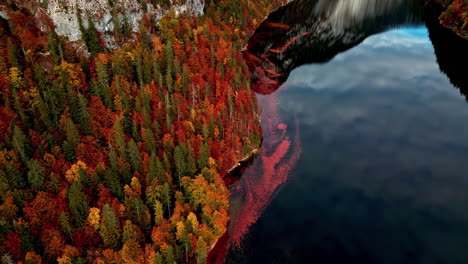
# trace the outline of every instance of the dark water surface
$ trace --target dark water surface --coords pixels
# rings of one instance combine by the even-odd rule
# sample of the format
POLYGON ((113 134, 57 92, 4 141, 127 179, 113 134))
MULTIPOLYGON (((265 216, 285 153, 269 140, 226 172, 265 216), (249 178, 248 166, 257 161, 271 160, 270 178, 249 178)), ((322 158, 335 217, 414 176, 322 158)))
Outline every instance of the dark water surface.
MULTIPOLYGON (((356 37, 323 59, 313 60, 319 55, 330 51, 340 38, 330 33, 318 52, 313 39, 287 48, 299 58, 301 53, 309 54, 306 62, 275 55, 269 62, 276 65, 275 74, 286 75, 287 81, 277 90, 284 80, 261 76, 277 82, 260 91, 266 95, 259 95, 264 112, 265 140, 261 156, 245 172, 242 179, 232 187, 233 221, 230 234, 237 240, 226 258, 227 263, 468 263, 468 105, 462 93, 468 77, 468 66, 462 66, 460 60, 466 59, 467 42, 432 23, 429 17, 403 8, 406 13, 417 14, 417 18, 405 16, 386 29, 382 12, 378 16, 378 22, 371 16, 378 29, 359 28, 351 33, 356 37), (277 175, 287 173, 287 179, 278 180, 270 190, 261 189, 272 179, 261 181, 266 172, 277 175), (253 208, 251 200, 260 201, 263 196, 264 200, 255 210, 257 215, 243 227, 240 218, 253 215, 244 207, 253 208), (277 155, 285 162, 274 160, 277 155), (297 159, 291 157, 299 150, 297 159), (242 235, 234 234, 241 228, 242 235), (284 68, 284 62, 293 65, 284 68)), ((367 18, 357 22, 352 20, 340 22, 362 24, 367 18)), ((266 54, 271 45, 265 45, 261 53, 266 54)), ((332 19, 332 12, 326 18, 320 14, 322 20, 332 19)), ((322 1, 312 1, 315 7, 322 1)))

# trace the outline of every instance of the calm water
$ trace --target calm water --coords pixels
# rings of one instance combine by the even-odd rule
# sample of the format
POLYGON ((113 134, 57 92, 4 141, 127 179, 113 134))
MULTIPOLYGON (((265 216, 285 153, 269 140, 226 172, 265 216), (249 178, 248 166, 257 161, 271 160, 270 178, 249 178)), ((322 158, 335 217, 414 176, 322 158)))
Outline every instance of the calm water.
MULTIPOLYGON (((245 172, 241 179, 232 186, 232 208, 233 222, 230 233, 234 241, 225 263, 468 263, 468 104, 461 92, 466 82, 461 72, 468 70, 460 64, 460 53, 466 53, 467 42, 432 24, 427 16, 416 18, 405 15, 397 28, 398 21, 385 28, 383 22, 375 29, 353 29, 354 36, 361 30, 361 35, 314 64, 314 56, 334 47, 334 40, 320 51, 314 50, 315 44, 298 44, 290 48, 294 54, 310 54, 308 63, 276 57, 270 60, 278 67, 274 70, 288 80, 279 89, 272 84, 259 92, 269 95, 259 95, 262 107, 265 138, 262 154, 245 172), (453 50, 465 46, 465 51, 453 50), (284 68, 284 62, 292 65, 284 68)), ((280 85, 285 80, 269 78, 280 85)), ((340 38, 330 34, 327 39, 340 38)))

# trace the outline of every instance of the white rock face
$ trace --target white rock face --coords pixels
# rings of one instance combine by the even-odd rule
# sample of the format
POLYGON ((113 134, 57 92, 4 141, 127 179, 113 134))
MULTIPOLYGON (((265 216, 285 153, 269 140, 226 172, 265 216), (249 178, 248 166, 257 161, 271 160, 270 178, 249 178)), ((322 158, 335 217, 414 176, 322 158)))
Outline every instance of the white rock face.
MULTIPOLYGON (((52 20, 56 27, 57 34, 68 37, 72 42, 81 39, 77 16, 78 10, 82 11, 84 23, 86 27, 86 14, 89 13, 97 29, 105 35, 112 32, 114 27, 111 14, 111 7, 108 0, 47 0, 47 5, 43 4, 45 0, 29 0, 26 4, 24 0, 13 0, 19 6, 23 6, 29 8, 33 14, 38 12, 38 10, 43 10, 52 20)), ((119 19, 123 20, 123 17, 126 16, 134 32, 138 31, 138 26, 143 14, 143 9, 139 0, 113 0, 114 4, 118 11, 119 19)), ((172 0, 172 7, 176 13, 180 13, 188 11, 195 15, 203 14, 204 0, 172 0)), ((160 8, 149 3, 147 5, 147 13, 153 15, 158 20, 171 10, 160 8)), ((6 14, 1 13, 1 3, 0 5, 0 16, 4 17, 6 14)))
POLYGON ((329 19, 335 28, 344 28, 348 25, 352 25, 358 23, 360 23, 369 17, 382 15, 403 4, 406 0, 321 0, 317 2, 314 12, 315 11, 316 16, 317 14, 323 15, 329 19))

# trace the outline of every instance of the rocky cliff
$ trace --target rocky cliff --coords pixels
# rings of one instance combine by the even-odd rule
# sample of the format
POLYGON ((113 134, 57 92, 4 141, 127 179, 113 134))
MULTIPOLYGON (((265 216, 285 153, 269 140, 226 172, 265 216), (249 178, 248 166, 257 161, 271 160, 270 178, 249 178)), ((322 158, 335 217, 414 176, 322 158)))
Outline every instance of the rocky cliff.
POLYGON ((45 29, 47 21, 53 22, 57 34, 68 37, 72 41, 76 41, 82 38, 82 34, 79 28, 79 15, 83 16, 83 23, 86 28, 88 25, 88 19, 93 22, 96 27, 97 31, 101 32, 103 37, 106 42, 111 42, 116 24, 120 24, 127 23, 130 31, 134 32, 138 31, 139 24, 144 15, 155 22, 172 10, 177 14, 185 12, 189 12, 195 15, 203 14, 204 0, 154 0, 150 1, 134 0, 32 0, 28 1, 18 0, 8 0, 0 5, 0 16, 4 18, 8 18, 8 14, 7 10, 20 8, 28 10, 37 17, 44 23, 41 29, 45 29))

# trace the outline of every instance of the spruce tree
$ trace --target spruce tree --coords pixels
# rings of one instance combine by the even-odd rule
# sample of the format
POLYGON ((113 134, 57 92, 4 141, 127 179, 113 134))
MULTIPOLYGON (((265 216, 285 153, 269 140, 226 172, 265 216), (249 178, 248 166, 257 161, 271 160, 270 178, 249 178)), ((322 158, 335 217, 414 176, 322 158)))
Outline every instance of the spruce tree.
POLYGON ((45 180, 44 170, 37 160, 33 159, 31 159, 28 163, 28 174, 27 172, 28 181, 32 187, 39 191, 41 191, 45 189, 44 179, 45 180))
POLYGON ((16 151, 19 155, 22 160, 26 163, 28 160, 28 149, 27 140, 25 135, 16 125, 13 127, 12 144, 13 146, 16 151))
POLYGON ((187 171, 188 175, 192 177, 195 176, 195 175, 197 171, 197 167, 195 157, 195 152, 192 146, 189 143, 187 150, 187 171))
POLYGON ((66 213, 62 211, 59 218, 59 221, 62 231, 67 235, 73 240, 72 233, 72 228, 70 224, 69 215, 66 213))
POLYGON ((127 151, 129 159, 130 164, 131 164, 133 172, 134 171, 140 171, 141 169, 141 163, 142 157, 137 145, 136 144, 132 138, 128 143, 127 151))
POLYGON ((104 204, 102 212, 102 218, 99 232, 103 240, 104 244, 108 247, 115 249, 118 249, 120 244, 121 230, 120 224, 115 212, 113 208, 108 204, 104 204))
POLYGON ((73 182, 69 188, 67 196, 72 214, 74 225, 79 228, 82 227, 83 222, 85 221, 88 215, 89 205, 86 196, 83 191, 82 184, 79 182, 73 182))
POLYGON ((184 176, 187 169, 185 158, 185 154, 181 145, 178 145, 175 149, 174 154, 174 158, 176 170, 179 179, 179 183, 182 176, 184 176))
POLYGON ((171 203, 171 190, 168 183, 167 182, 162 185, 161 191, 160 189, 162 203, 166 206, 169 217, 171 214, 171 209, 170 211, 171 203))

